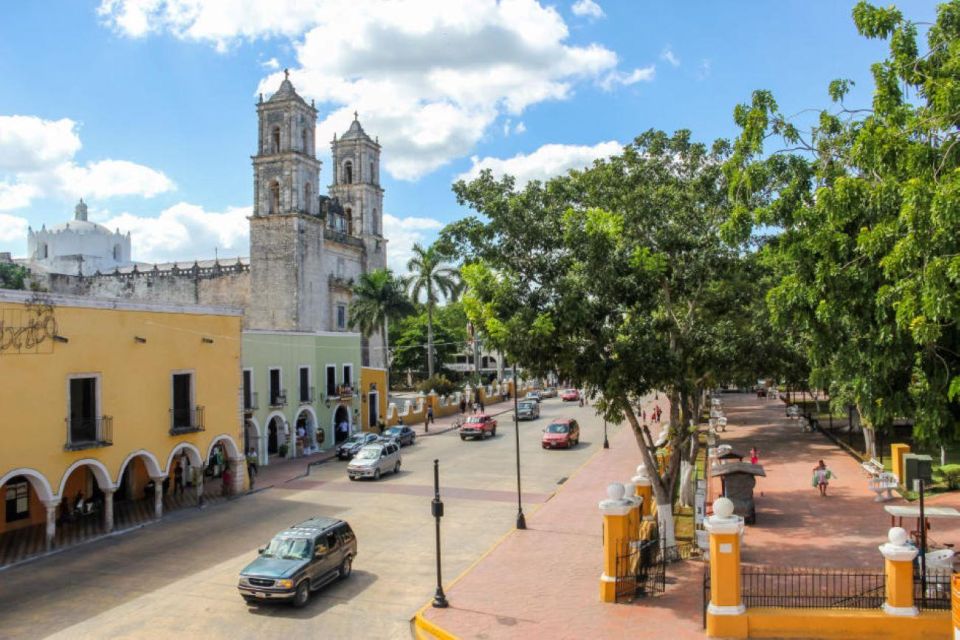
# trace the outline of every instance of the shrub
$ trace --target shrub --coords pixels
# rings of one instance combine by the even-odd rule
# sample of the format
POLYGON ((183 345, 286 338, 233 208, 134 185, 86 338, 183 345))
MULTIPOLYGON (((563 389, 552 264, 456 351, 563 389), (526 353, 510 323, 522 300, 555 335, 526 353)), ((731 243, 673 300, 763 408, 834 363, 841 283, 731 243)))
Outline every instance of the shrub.
POLYGON ((938 471, 949 489, 952 490, 960 488, 960 464, 948 464, 940 467, 938 471))
POLYGON ((417 385, 417 390, 427 394, 433 389, 439 396, 449 395, 461 389, 460 387, 451 381, 446 376, 440 375, 436 375, 425 380, 417 385))

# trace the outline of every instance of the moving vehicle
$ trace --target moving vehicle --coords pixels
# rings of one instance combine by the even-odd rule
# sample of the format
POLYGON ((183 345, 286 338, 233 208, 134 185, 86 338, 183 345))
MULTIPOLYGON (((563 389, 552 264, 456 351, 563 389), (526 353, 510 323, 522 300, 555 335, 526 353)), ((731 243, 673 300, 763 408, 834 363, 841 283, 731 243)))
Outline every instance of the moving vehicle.
POLYGON ((338 447, 337 452, 338 459, 347 460, 351 458, 363 447, 379 440, 379 435, 368 432, 360 432, 352 435, 338 447))
POLYGON ((527 393, 524 399, 534 401, 538 403, 542 402, 542 393, 538 390, 534 390, 527 393))
POLYGON ((460 429, 460 436, 462 441, 468 438, 479 438, 484 439, 488 436, 492 437, 496 435, 497 422, 492 416, 485 414, 475 414, 468 417, 460 429))
POLYGON ((360 478, 372 478, 378 481, 382 474, 389 471, 395 473, 399 472, 401 465, 400 445, 392 441, 386 441, 368 445, 361 448, 347 466, 348 477, 352 480, 360 478))
POLYGON ((542 392, 542 398, 553 398, 558 397, 558 392, 556 387, 546 387, 542 392))
POLYGON ((415 444, 416 435, 415 431, 408 426, 404 425, 399 425, 386 429, 384 432, 382 438, 386 440, 395 440, 400 446, 411 445, 415 444))
POLYGON ((569 388, 563 390, 560 395, 562 402, 574 401, 578 401, 580 398, 580 394, 578 389, 573 388, 569 388))
POLYGON ((580 431, 578 423, 572 419, 558 419, 553 421, 543 430, 542 443, 542 449, 557 448, 571 448, 575 446, 579 443, 580 431))
POLYGON ((290 602, 294 607, 303 607, 309 600, 311 592, 339 578, 347 578, 351 573, 353 560, 357 554, 357 539, 349 524, 342 520, 326 517, 314 517, 275 535, 267 546, 259 550, 259 557, 242 569, 239 577, 238 590, 248 604, 278 600, 290 602))
POLYGON ((537 402, 530 400, 523 400, 518 403, 517 412, 517 418, 520 420, 530 420, 540 418, 540 407, 537 402))

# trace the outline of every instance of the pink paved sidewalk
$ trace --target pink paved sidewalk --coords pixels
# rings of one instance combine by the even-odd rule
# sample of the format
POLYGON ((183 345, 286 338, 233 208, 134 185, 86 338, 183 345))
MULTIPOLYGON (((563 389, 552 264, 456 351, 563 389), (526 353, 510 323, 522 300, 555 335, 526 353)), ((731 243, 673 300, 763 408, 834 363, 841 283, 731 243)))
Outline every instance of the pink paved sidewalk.
MULTIPOLYGON (((637 600, 634 604, 605 604, 599 601, 599 580, 602 570, 602 519, 597 505, 610 482, 626 482, 634 473, 640 457, 632 432, 625 428, 611 438, 609 450, 600 449, 547 503, 527 516, 528 530, 512 532, 446 591, 451 605, 449 609, 425 609, 425 618, 460 638, 541 638, 560 639, 648 637, 702 638, 701 616, 702 562, 679 563, 668 567, 668 592, 661 597, 637 600)), ((658 402, 666 410, 663 398, 658 402)))
MULTIPOLYGON (((787 566, 882 567, 883 560, 876 546, 886 541, 891 519, 883 510, 883 503, 873 502, 875 494, 868 489, 868 476, 857 461, 821 433, 802 433, 797 421, 786 418, 784 403, 743 394, 723 394, 722 398, 728 421, 727 432, 719 434, 722 441, 748 456, 751 447, 757 447, 767 478, 759 478, 755 494, 757 522, 746 530, 743 545, 743 562, 787 566), (821 458, 835 474, 825 498, 811 485, 812 469, 821 458)), ((960 522, 953 520, 933 520, 930 536, 939 542, 960 543, 960 522)), ((932 505, 960 507, 958 494, 943 494, 927 502, 932 505)), ((719 495, 719 481, 711 487, 711 496, 719 495)), ((884 504, 909 504, 904 500, 897 498, 884 504)))

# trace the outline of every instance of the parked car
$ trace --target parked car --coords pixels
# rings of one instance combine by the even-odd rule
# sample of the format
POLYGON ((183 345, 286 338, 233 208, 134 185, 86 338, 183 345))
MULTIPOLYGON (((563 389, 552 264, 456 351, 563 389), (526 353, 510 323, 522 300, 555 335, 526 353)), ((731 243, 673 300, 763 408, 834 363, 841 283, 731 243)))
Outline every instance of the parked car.
POLYGON ((360 432, 352 435, 338 447, 337 452, 338 459, 345 460, 351 459, 362 447, 375 442, 379 440, 379 435, 368 432, 360 432))
POLYGON ((542 449, 557 448, 571 448, 575 446, 579 443, 580 431, 578 423, 572 419, 560 419, 552 421, 543 431, 542 442, 542 449))
POLYGON ((517 416, 519 420, 536 419, 540 417, 540 407, 537 402, 530 400, 523 400, 518 403, 517 416))
POLYGON ((485 439, 488 435, 492 437, 496 435, 497 422, 492 416, 485 414, 475 414, 468 417, 460 429, 460 436, 462 441, 468 438, 478 438, 485 439))
POLYGON ((390 441, 372 444, 362 447, 347 466, 348 477, 352 480, 360 478, 372 478, 378 481, 382 474, 391 471, 398 474, 401 466, 400 444, 390 441))
POLYGON ((538 390, 534 390, 527 393, 524 399, 527 400, 534 401, 538 403, 542 402, 542 393, 538 390))
POLYGON ((242 569, 239 577, 238 590, 247 603, 278 601, 286 601, 297 607, 306 605, 313 591, 339 578, 347 578, 351 573, 353 560, 357 554, 357 539, 349 524, 342 520, 326 517, 315 517, 275 535, 267 546, 259 550, 259 557, 242 569))
POLYGON ((545 400, 545 398, 555 398, 559 395, 556 387, 546 387, 542 392, 542 396, 545 400))
POLYGON ((580 394, 578 389, 573 388, 569 388, 562 391, 560 395, 562 402, 574 401, 578 401, 580 398, 580 394))
POLYGON ((387 440, 391 439, 397 442, 400 446, 411 445, 415 444, 416 435, 415 431, 408 426, 404 425, 400 426, 398 425, 385 430, 382 437, 387 440))

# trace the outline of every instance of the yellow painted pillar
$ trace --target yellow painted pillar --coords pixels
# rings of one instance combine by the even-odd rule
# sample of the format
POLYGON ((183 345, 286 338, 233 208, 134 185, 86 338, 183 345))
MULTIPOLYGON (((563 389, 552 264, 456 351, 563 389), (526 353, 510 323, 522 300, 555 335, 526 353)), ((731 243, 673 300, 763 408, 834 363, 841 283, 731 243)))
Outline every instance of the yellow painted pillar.
POLYGON ((607 489, 608 499, 601 501, 599 507, 603 517, 603 572, 600 578, 600 599, 604 602, 616 602, 616 597, 617 556, 624 556, 629 548, 629 511, 634 508, 630 501, 624 500, 625 490, 624 485, 617 483, 611 483, 607 489))
POLYGON ((636 488, 633 482, 624 483, 625 491, 624 499, 631 504, 631 508, 628 514, 628 537, 631 543, 640 539, 641 509, 641 501, 636 495, 636 488))
POLYGON ((903 443, 896 443, 891 445, 892 471, 897 477, 901 484, 903 484, 905 476, 903 466, 903 457, 910 452, 910 445, 903 443))
POLYGON ((883 606, 884 612, 890 615, 905 616, 918 616, 918 610, 914 604, 913 561, 919 553, 917 549, 907 544, 908 534, 903 528, 894 527, 889 530, 888 536, 889 542, 878 547, 885 559, 885 602, 883 606))
POLYGON ((952 618, 953 636, 954 640, 960 640, 960 574, 955 573, 952 577, 952 585, 951 590, 952 598, 952 618))
POLYGON ((652 520, 652 484, 647 471, 645 465, 641 464, 636 468, 637 474, 630 480, 635 486, 635 495, 641 500, 640 511, 641 520, 652 520))
POLYGON ((740 556, 741 536, 744 526, 743 518, 733 514, 734 505, 729 499, 722 497, 713 502, 714 515, 705 520, 705 526, 710 538, 710 600, 707 610, 707 636, 713 636, 743 638, 747 637, 748 629, 746 610, 741 598, 741 565, 740 556))

